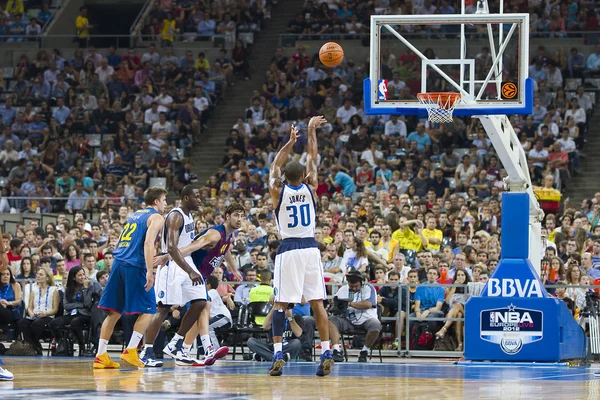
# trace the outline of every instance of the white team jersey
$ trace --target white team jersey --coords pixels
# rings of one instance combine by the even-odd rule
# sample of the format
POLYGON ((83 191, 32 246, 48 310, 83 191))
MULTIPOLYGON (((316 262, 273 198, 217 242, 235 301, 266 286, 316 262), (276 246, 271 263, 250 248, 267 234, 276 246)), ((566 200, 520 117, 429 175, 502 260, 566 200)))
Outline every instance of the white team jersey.
POLYGON ((286 185, 282 188, 278 204, 275 211, 279 234, 281 235, 282 239, 293 238, 314 238, 316 223, 316 207, 312 191, 305 183, 297 187, 286 185))
MULTIPOLYGON (((180 213, 183 218, 183 225, 181 229, 178 244, 178 248, 183 248, 190 244, 193 240, 195 236, 195 225, 194 220, 191 214, 186 215, 180 207, 178 207, 171 210, 166 216, 165 221, 167 221, 171 213, 176 212, 180 213)), ((165 223, 163 230, 162 241, 161 246, 163 252, 166 252, 168 248, 167 243, 167 223, 165 223)), ((190 254, 184 258, 190 266, 195 267, 195 266, 190 254)))

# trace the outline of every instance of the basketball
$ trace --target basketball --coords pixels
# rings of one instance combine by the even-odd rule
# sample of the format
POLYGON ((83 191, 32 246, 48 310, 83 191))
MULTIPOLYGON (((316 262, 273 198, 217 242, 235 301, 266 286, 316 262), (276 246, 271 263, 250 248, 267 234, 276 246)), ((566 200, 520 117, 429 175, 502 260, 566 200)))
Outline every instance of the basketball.
POLYGON ((319 57, 322 64, 328 67, 335 67, 341 63, 344 57, 344 52, 342 47, 338 43, 332 42, 328 42, 323 45, 320 49, 319 53, 319 57))

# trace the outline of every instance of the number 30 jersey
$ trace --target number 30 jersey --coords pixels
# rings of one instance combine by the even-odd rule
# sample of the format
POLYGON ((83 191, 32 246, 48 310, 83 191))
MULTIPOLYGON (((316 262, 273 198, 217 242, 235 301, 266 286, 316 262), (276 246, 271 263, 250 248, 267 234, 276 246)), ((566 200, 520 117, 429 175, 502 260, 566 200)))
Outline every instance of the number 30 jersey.
POLYGON ((144 245, 148 228, 148 218, 158 212, 153 208, 145 208, 134 213, 127 221, 120 236, 119 241, 113 253, 114 259, 130 266, 146 269, 146 264, 144 256, 144 245))
POLYGON ((275 212, 279 232, 282 239, 295 238, 314 238, 316 223, 316 203, 312 191, 307 185, 303 183, 299 186, 284 185, 281 191, 279 200, 275 212))

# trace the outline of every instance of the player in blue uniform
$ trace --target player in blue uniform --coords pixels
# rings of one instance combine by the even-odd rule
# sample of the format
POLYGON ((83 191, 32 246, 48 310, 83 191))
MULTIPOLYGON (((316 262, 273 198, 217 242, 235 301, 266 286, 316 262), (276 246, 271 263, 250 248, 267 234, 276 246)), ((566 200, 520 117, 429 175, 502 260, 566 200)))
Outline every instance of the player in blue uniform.
MULTIPOLYGON (((7 269, 9 264, 8 259, 7 252, 4 246, 4 242, 0 239, 0 272, 1 272, 7 269)), ((14 375, 9 371, 2 367, 3 364, 1 359, 0 361, 0 381, 11 381, 14 379, 14 375)), ((0 237, 1 239, 2 233, 0 229, 0 237)))
POLYGON ((166 206, 166 199, 167 191, 157 187, 151 187, 146 191, 144 200, 147 207, 136 212, 130 217, 124 227, 113 255, 114 260, 110 276, 99 303, 98 307, 110 311, 102 325, 97 355, 94 361, 93 368, 106 369, 118 368, 119 364, 111 360, 107 352, 108 342, 113 332, 115 325, 120 318, 122 313, 135 314, 140 314, 134 326, 134 331, 127 347, 119 358, 137 367, 144 367, 138 356, 137 347, 156 311, 154 288, 153 260, 155 255, 155 241, 164 224, 163 214, 166 206))
MULTIPOLYGON (((210 227, 198 234, 193 242, 181 250, 183 255, 190 254, 204 280, 225 260, 230 267, 236 281, 242 281, 242 276, 235 267, 235 262, 230 247, 233 237, 233 233, 241 227, 242 222, 246 217, 245 209, 240 204, 232 204, 225 211, 225 220, 223 224, 210 227)), ((222 347, 215 351, 212 345, 209 334, 210 302, 208 302, 195 325, 187 332, 183 346, 185 353, 188 353, 196 336, 200 334, 205 354, 204 360, 197 362, 194 366, 212 365, 218 359, 226 356, 228 352, 228 347, 222 347)), ((167 254, 156 261, 161 264, 169 260, 167 254)))
POLYGON ((327 122, 321 115, 310 119, 308 129, 306 171, 300 163, 288 160, 294 145, 298 138, 298 130, 292 125, 289 141, 279 151, 271 165, 269 181, 269 191, 272 199, 279 199, 275 214, 279 232, 283 240, 277 251, 275 262, 274 286, 275 300, 272 325, 274 352, 272 365, 269 371, 270 376, 280 376, 285 362, 282 346, 284 328, 286 320, 285 311, 289 303, 299 303, 303 296, 309 302, 314 313, 321 341, 321 357, 316 376, 325 376, 330 373, 334 362, 330 349, 328 317, 322 302, 326 297, 320 254, 314 235, 316 227, 316 204, 314 200, 317 183, 317 164, 318 154, 316 129, 327 122), (285 164, 286 185, 282 181, 282 169, 285 164))

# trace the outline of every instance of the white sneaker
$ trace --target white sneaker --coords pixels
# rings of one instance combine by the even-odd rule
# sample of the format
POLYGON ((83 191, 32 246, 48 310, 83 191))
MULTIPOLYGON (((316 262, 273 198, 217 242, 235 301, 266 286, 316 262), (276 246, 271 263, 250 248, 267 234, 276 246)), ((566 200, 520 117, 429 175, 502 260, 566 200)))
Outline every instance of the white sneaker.
POLYGON ((11 381, 14 379, 14 375, 9 371, 1 367, 0 368, 0 381, 11 381))
POLYGON ((148 347, 150 348, 144 348, 139 356, 141 361, 143 362, 146 367, 162 367, 163 365, 163 361, 156 359, 152 347, 148 347))
POLYGON ((178 349, 174 357, 175 361, 175 365, 180 366, 193 366, 199 361, 192 358, 185 352, 181 349, 178 349))
POLYGON ((176 354, 181 347, 183 343, 183 339, 179 339, 181 340, 175 343, 171 342, 169 342, 165 347, 164 346, 163 353, 173 358, 176 358, 176 354))
POLYGON ((214 349, 206 355, 205 360, 205 365, 209 366, 214 364, 217 360, 227 356, 229 349, 226 345, 217 349, 215 352, 214 349))

